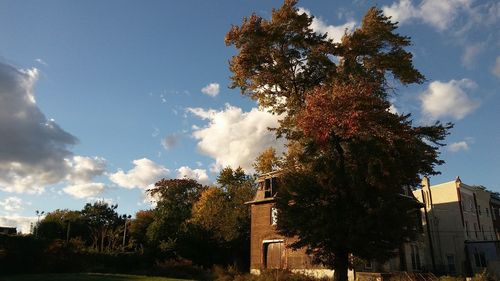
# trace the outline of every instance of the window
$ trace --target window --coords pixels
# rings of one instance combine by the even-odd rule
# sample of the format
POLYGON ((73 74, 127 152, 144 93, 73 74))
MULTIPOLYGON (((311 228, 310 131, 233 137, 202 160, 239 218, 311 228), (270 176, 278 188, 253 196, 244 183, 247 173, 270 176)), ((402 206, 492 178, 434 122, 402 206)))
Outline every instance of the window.
POLYGON ((271 225, 276 225, 278 220, 278 212, 277 208, 273 207, 271 209, 271 225))
POLYGON ((272 197, 272 194, 271 179, 265 179, 264 185, 265 197, 266 198, 272 197))
POLYGON ((270 198, 275 196, 277 192, 278 185, 278 181, 276 177, 271 178, 265 179, 264 184, 264 194, 265 198, 270 198))

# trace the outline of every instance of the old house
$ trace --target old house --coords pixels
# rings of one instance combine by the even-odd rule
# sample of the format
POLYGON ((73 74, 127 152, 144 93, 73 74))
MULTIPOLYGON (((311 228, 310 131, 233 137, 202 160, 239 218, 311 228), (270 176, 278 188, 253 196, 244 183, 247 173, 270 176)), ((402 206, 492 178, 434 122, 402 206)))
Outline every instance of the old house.
MULTIPOLYGON (((251 211, 251 248, 250 269, 252 274, 260 274, 261 271, 267 269, 286 269, 319 277, 326 276, 333 277, 333 271, 312 263, 311 257, 306 254, 305 249, 293 250, 288 247, 294 241, 294 237, 287 237, 280 235, 276 232, 277 215, 277 211, 274 206, 275 202, 275 196, 279 189, 277 177, 279 172, 273 172, 261 176, 258 180, 258 189, 254 199, 246 204, 250 205, 251 211)), ((352 270, 349 274, 349 278, 353 279, 352 270)))

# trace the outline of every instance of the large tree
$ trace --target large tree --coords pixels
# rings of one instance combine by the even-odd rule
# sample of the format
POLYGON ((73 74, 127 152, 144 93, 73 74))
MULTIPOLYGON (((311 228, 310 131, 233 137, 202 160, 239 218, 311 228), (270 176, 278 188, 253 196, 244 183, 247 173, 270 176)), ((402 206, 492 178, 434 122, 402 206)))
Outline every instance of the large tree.
POLYGON ((414 201, 402 195, 403 188, 418 187, 420 176, 436 174, 435 166, 442 163, 438 158, 438 149, 451 126, 438 123, 430 126, 413 126, 409 115, 391 114, 389 99, 396 86, 424 82, 424 77, 413 65, 411 53, 404 49, 411 43, 409 38, 395 33, 396 26, 376 8, 371 8, 365 16, 360 27, 344 36, 339 44, 327 39, 327 35, 314 32, 310 27, 313 17, 299 13, 294 0, 286 0, 281 8, 273 11, 271 19, 264 19, 254 14, 244 19, 241 26, 233 26, 226 36, 226 44, 235 46, 239 52, 230 61, 233 87, 239 87, 243 93, 253 98, 276 113, 286 113, 286 117, 276 131, 289 140, 289 151, 282 163, 282 176, 276 204, 279 211, 278 230, 283 234, 298 237, 292 248, 305 247, 315 260, 335 269, 335 280, 347 280, 348 258, 349 254, 368 259, 386 260, 402 242, 412 239, 417 206, 414 201))

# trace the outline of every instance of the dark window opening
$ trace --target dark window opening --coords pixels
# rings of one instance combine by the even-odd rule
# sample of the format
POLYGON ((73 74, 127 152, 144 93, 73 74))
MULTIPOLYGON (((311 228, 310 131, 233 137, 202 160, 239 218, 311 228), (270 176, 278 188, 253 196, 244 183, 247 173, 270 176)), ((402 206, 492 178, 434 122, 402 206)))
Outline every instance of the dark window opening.
POLYGON ((265 198, 270 198, 275 196, 277 192, 278 188, 278 180, 276 177, 272 177, 274 178, 265 179, 264 184, 264 194, 265 198))

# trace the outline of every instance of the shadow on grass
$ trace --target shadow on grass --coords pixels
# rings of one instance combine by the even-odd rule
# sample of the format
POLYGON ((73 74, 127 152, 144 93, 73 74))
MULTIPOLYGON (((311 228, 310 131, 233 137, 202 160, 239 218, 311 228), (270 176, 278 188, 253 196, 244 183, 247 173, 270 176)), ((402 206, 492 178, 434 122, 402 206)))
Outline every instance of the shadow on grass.
POLYGON ((187 279, 176 279, 160 277, 156 277, 133 275, 112 274, 90 273, 77 273, 73 274, 36 274, 0 276, 0 281, 190 281, 187 279))

